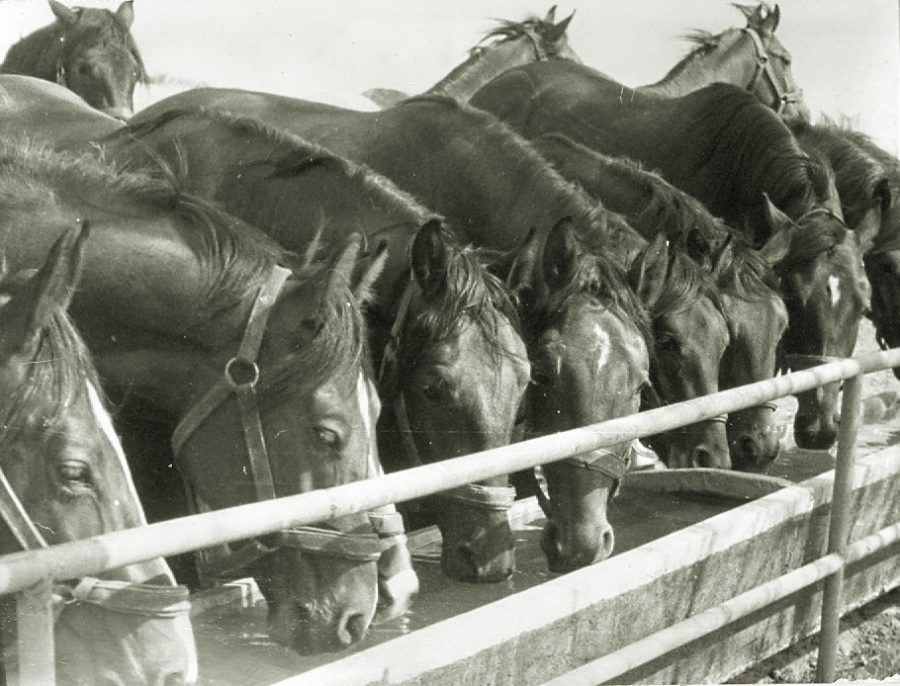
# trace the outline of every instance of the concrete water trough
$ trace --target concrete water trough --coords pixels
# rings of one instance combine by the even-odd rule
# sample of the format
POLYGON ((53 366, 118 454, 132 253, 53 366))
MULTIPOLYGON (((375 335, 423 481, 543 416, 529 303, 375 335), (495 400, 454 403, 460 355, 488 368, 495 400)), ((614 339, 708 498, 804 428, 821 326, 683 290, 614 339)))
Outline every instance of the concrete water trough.
MULTIPOLYGON (((691 470, 629 474, 624 508, 643 509, 651 523, 613 522, 626 540, 630 526, 651 538, 594 566, 561 576, 277 682, 285 686, 368 685, 448 686, 473 685, 520 686, 543 683, 821 557, 825 553, 833 470, 794 484, 778 478, 691 470), (652 516, 654 501, 670 513, 678 511, 677 500, 687 503, 683 510, 706 508, 694 522, 677 521, 671 534, 659 529, 672 528, 672 518, 652 516)), ((822 584, 817 584, 710 636, 692 643, 615 679, 623 683, 720 683, 818 629, 822 584)), ((853 473, 852 503, 853 519, 849 540, 858 540, 900 520, 900 445, 859 458, 853 473)), ((844 596, 845 612, 900 584, 899 546, 895 544, 868 559, 847 567, 844 596)))

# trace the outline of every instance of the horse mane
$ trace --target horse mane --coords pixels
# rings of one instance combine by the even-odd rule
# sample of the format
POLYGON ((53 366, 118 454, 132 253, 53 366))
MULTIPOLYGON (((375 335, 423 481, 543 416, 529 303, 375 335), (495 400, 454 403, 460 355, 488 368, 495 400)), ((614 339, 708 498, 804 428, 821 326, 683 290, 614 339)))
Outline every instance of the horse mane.
POLYGON ((700 105, 692 125, 707 144, 701 155, 705 162, 723 179, 732 179, 731 194, 743 208, 758 208, 765 192, 774 204, 795 219, 815 205, 828 199, 832 180, 831 172, 827 164, 803 152, 793 135, 777 114, 746 91, 730 85, 717 83, 686 96, 700 105))
MULTIPOLYGON (((268 279, 275 264, 291 265, 293 278, 307 284, 310 292, 320 292, 328 265, 311 263, 299 265, 294 255, 286 251, 259 230, 228 214, 213 202, 179 190, 171 175, 165 177, 145 172, 126 172, 103 161, 95 155, 61 152, 27 138, 1 138, 0 143, 0 207, 9 218, 9 210, 18 210, 16 220, 27 226, 35 210, 49 206, 56 201, 56 190, 52 185, 75 177, 101 203, 113 204, 123 198, 146 205, 149 209, 174 215, 189 227, 180 234, 205 267, 209 280, 207 292, 194 306, 196 318, 203 320, 234 306, 268 279)), ((315 342, 296 352, 266 386, 276 386, 288 376, 301 385, 319 383, 336 369, 359 359, 363 352, 365 332, 360 305, 348 288, 331 290, 331 301, 321 304, 328 314, 315 333, 315 342)))
POLYGON ((527 34, 528 30, 532 30, 539 35, 555 25, 536 15, 531 14, 521 21, 507 20, 496 20, 497 25, 486 33, 477 46, 473 50, 478 50, 480 45, 489 40, 493 39, 497 39, 497 43, 515 39, 527 34))
POLYGON ((861 213, 868 209, 876 196, 879 182, 887 180, 889 176, 881 162, 848 135, 848 130, 826 119, 822 123, 815 125, 800 122, 792 128, 796 136, 806 138, 828 160, 835 175, 835 183, 848 223, 854 226, 861 213))
POLYGON ((287 177, 298 175, 317 166, 324 166, 334 170, 359 187, 361 192, 378 207, 390 211, 401 210, 411 215, 411 222, 421 225, 438 215, 421 205, 412 195, 401 189, 390 179, 376 172, 366 165, 340 155, 314 142, 258 119, 215 108, 203 107, 191 107, 169 110, 146 122, 128 125, 108 135, 103 141, 110 141, 125 137, 137 140, 178 119, 195 117, 208 122, 232 128, 235 132, 258 136, 278 146, 280 157, 261 160, 274 166, 273 176, 287 177))

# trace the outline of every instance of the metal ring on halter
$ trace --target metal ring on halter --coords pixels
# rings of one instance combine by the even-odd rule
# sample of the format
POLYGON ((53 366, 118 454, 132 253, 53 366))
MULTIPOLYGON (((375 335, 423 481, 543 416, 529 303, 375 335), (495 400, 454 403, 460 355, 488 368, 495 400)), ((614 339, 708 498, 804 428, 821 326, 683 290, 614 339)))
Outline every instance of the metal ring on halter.
POLYGON ((257 363, 253 360, 247 360, 236 356, 227 361, 224 370, 224 376, 233 388, 248 386, 255 389, 258 383, 260 375, 260 371, 257 363), (246 365, 251 371, 251 376, 249 380, 241 382, 235 379, 234 368, 237 364, 246 365))

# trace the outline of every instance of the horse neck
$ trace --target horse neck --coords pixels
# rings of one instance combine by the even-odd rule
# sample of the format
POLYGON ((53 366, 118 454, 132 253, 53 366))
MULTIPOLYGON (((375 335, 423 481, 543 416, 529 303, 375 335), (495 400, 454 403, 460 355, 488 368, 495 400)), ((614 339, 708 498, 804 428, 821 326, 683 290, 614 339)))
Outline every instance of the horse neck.
MULTIPOLYGON (((748 60, 742 59, 744 53, 738 53, 737 58, 722 59, 712 63, 701 55, 687 57, 658 82, 634 89, 639 93, 664 98, 674 98, 683 96, 716 82, 728 83, 745 89, 750 82, 753 73, 748 60)), ((752 63, 754 70, 756 65, 752 63)))
POLYGON ((524 35, 517 38, 503 41, 484 49, 481 53, 472 56, 454 69, 444 78, 426 91, 427 94, 448 95, 467 102, 482 86, 509 69, 535 61, 534 47, 528 37, 524 35))

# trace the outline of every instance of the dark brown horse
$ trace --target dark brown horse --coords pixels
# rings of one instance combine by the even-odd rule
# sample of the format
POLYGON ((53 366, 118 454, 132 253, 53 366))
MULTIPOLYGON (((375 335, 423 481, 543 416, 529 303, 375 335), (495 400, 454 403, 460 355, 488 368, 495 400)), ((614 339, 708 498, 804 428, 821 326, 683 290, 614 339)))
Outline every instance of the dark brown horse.
MULTIPOLYGON (((795 84, 791 68, 791 55, 774 34, 780 19, 780 10, 777 4, 773 8, 764 3, 754 6, 734 5, 747 18, 747 27, 731 28, 716 35, 697 29, 687 37, 696 46, 658 82, 634 89, 633 92, 663 98, 679 97, 716 82, 729 83, 745 89, 788 121, 809 119, 809 113, 802 101, 802 92, 795 84)), ((623 87, 622 98, 630 98, 632 89, 623 87)))
POLYGON ((91 106, 119 119, 127 119, 133 111, 133 95, 136 84, 148 80, 141 56, 130 32, 134 17, 133 3, 129 0, 122 3, 115 13, 104 9, 76 7, 70 8, 55 0, 48 0, 56 19, 54 23, 31 33, 12 46, 0 68, 0 72, 27 75, 54 82, 71 89, 91 106))
POLYGON ((814 126, 802 126, 794 129, 801 144, 812 146, 828 159, 834 170, 843 211, 849 226, 860 235, 864 253, 863 258, 872 293, 872 318, 879 343, 884 347, 900 346, 900 207, 894 203, 900 190, 900 164, 897 159, 879 147, 866 135, 835 124, 825 123, 814 126))
POLYGON ((55 147, 72 150, 89 150, 91 143, 123 126, 122 122, 91 107, 71 91, 60 85, 32 77, 7 74, 0 74, 0 136, 20 135, 26 133, 33 138, 46 141, 55 147))
MULTIPOLYGON (((869 307, 869 290, 862 271, 859 239, 844 223, 829 166, 805 154, 785 124, 773 112, 743 90, 726 84, 715 84, 680 98, 660 99, 637 95, 630 99, 620 98, 620 89, 589 68, 568 63, 550 62, 517 68, 497 78, 472 99, 473 103, 501 116, 529 138, 556 131, 588 147, 612 155, 632 157, 659 170, 669 182, 700 199, 712 213, 752 236, 754 245, 762 245, 781 227, 790 227, 793 234, 789 253, 778 265, 790 320, 783 344, 794 366, 805 366, 822 358, 848 355, 852 350, 861 316, 869 307)), ((795 419, 795 438, 803 448, 828 448, 836 439, 837 384, 798 395, 800 406, 795 419)))
MULTIPOLYGON (((261 228, 287 248, 301 253, 315 242, 332 251, 353 232, 362 232, 373 246, 383 241, 387 246, 385 271, 374 285, 375 296, 369 308, 371 346, 380 375, 379 392, 385 408, 378 425, 380 451, 389 471, 475 452, 509 443, 530 371, 514 305, 504 286, 481 265, 477 252, 464 249, 434 216, 391 182, 368 169, 299 138, 257 122, 207 110, 168 113, 144 125, 131 126, 103 142, 106 155, 124 164, 155 166, 160 160, 177 171, 185 188, 221 202, 233 214, 261 228)), ((463 580, 494 581, 505 578, 513 571, 513 540, 505 508, 512 504, 512 494, 505 476, 427 500, 443 535, 442 567, 449 575, 463 580)))
MULTIPOLYGON (((699 201, 669 184, 658 175, 625 158, 614 158, 587 148, 559 134, 548 134, 533 140, 534 147, 567 178, 577 183, 610 209, 623 214, 633 228, 649 240, 662 233, 679 249, 689 255, 714 278, 722 300, 730 337, 720 368, 719 385, 722 389, 771 378, 777 370, 777 350, 787 323, 787 313, 779 291, 779 281, 773 269, 786 254, 789 237, 776 233, 759 252, 753 249, 742 236, 711 215, 699 201)), ((780 447, 780 432, 774 421, 773 404, 766 404, 729 414, 727 428, 731 460, 735 469, 760 471, 777 457, 780 447)))
MULTIPOLYGON (((128 408, 137 399, 175 429, 172 440, 180 470, 197 501, 213 509, 316 489, 365 478, 378 470, 373 428, 378 410, 363 354, 365 328, 357 297, 349 286, 358 246, 353 240, 335 261, 288 270, 278 265, 292 259, 270 240, 201 199, 143 175, 123 174, 92 156, 72 157, 26 141, 6 140, 0 149, 4 246, 15 269, 35 265, 59 233, 82 216, 93 218, 81 283, 70 308, 98 364, 107 390, 128 408)), ((361 640, 376 610, 378 543, 366 514, 329 524, 332 534, 292 530, 240 548, 236 560, 256 551, 253 573, 270 603, 271 632, 274 639, 299 650, 322 650, 361 640), (348 534, 333 541, 339 549, 357 548, 347 557, 313 554, 337 530, 348 534)))
MULTIPOLYGON (((425 94, 448 95, 465 101, 482 86, 501 73, 512 67, 531 62, 552 59, 580 60, 568 45, 566 31, 574 13, 558 23, 554 22, 556 7, 554 5, 543 19, 533 15, 520 22, 504 21, 496 28, 492 30, 471 50, 468 59, 456 67, 446 76, 426 91, 425 94)), ((391 107, 409 96, 402 92, 386 89, 372 89, 363 94, 383 108, 391 107)))
MULTIPOLYGON (((0 552, 7 554, 80 539, 147 524, 122 449, 100 395, 96 369, 66 310, 78 281, 87 228, 72 228, 63 233, 36 274, 0 275, 0 439, 0 495, 3 517, 0 527, 0 552)), ((188 615, 189 605, 186 587, 177 587, 165 561, 159 558, 109 571, 98 578, 75 579, 55 586, 61 612, 55 627, 57 676, 61 683, 193 683, 197 675, 196 653, 188 615)), ((4 623, 13 619, 2 612, 4 623)))
MULTIPOLYGON (((468 241, 504 251, 521 248, 530 227, 536 226, 540 242, 561 219, 571 215, 579 231, 600 220, 590 202, 556 174, 536 152, 492 117, 447 98, 430 97, 410 100, 388 111, 363 113, 268 94, 219 89, 195 89, 158 102, 134 118, 143 122, 168 110, 196 106, 218 107, 253 117, 326 146, 344 156, 365 163, 452 221, 468 241)), ((621 268, 601 254, 597 277, 584 297, 564 300, 564 305, 584 309, 583 320, 593 322, 568 349, 582 352, 559 360, 546 380, 565 389, 557 394, 541 394, 540 400, 564 399, 566 405, 538 407, 539 403, 530 403, 534 417, 555 417, 556 431, 634 412, 648 361, 641 328, 645 315, 634 293, 629 288, 621 268), (630 368, 628 377, 636 381, 623 392, 599 371, 621 366, 630 368), (581 378, 591 394, 570 394, 572 377, 581 378)), ((610 553, 612 538, 606 516, 607 498, 618 476, 590 470, 568 470, 565 478, 574 485, 554 491, 579 495, 558 509, 570 508, 571 522, 583 522, 584 526, 554 528, 548 547, 560 569, 597 560, 610 553)), ((526 340, 531 357, 538 340, 526 340)), ((550 479, 563 472, 548 469, 550 479)))

